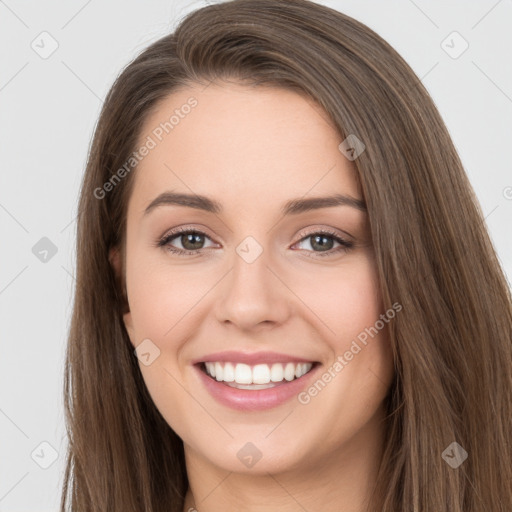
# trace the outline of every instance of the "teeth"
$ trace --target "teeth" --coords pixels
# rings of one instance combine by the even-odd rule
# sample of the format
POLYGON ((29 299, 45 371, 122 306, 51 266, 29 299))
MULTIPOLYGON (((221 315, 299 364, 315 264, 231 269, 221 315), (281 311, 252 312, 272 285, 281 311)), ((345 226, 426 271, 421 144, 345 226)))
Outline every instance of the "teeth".
POLYGON ((266 384, 270 382, 270 367, 266 364, 259 364, 253 367, 252 374, 252 384, 266 384))
POLYGON ((215 377, 218 381, 222 381, 223 379, 223 366, 218 362, 216 362, 215 365, 215 377))
MULTIPOLYGON (((259 364, 252 366, 241 363, 236 363, 206 362, 205 365, 207 374, 219 381, 239 384, 244 385, 263 385, 271 383, 276 383, 284 381, 291 381, 304 375, 310 371, 312 367, 312 363, 275 363, 270 366, 266 364, 259 364)), ((271 387, 271 384, 265 387, 271 387)))
POLYGON ((231 363, 225 363, 224 367, 223 380, 226 382, 233 382, 235 379, 235 368, 233 364, 231 363))

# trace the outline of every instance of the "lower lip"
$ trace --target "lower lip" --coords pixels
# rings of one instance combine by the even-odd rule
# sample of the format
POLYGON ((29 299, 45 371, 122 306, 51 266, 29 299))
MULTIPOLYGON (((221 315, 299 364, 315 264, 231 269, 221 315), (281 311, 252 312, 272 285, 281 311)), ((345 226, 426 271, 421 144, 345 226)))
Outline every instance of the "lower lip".
POLYGON ((194 366, 207 389, 214 398, 223 405, 237 410, 252 411, 264 410, 279 406, 300 393, 308 384, 320 368, 318 363, 306 374, 299 378, 271 388, 256 390, 244 390, 231 387, 210 377, 201 368, 199 364, 194 366))

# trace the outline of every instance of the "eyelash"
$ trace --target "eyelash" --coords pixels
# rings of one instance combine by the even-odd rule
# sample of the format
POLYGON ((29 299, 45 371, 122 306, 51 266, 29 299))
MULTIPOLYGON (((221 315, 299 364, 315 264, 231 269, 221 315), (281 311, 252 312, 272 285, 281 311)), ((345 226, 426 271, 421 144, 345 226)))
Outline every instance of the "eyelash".
MULTIPOLYGON (((170 245, 169 245, 171 241, 179 236, 187 234, 198 234, 210 238, 207 234, 197 229, 183 228, 178 228, 173 231, 157 241, 157 247, 163 247, 170 252, 181 256, 194 255, 204 249, 189 250, 176 248, 170 245)), ((340 243, 340 247, 323 252, 313 251, 307 251, 310 252, 314 252, 316 256, 309 256, 314 258, 319 257, 331 256, 340 252, 347 252, 353 248, 354 243, 342 238, 334 232, 328 229, 321 229, 302 237, 297 243, 301 242, 316 235, 327 235, 339 243, 340 243)))

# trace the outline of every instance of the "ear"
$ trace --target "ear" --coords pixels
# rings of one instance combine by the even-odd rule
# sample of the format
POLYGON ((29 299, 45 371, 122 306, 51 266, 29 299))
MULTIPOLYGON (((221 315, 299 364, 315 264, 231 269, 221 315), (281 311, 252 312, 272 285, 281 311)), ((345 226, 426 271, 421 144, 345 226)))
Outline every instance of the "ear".
POLYGON ((132 328, 132 319, 129 307, 127 294, 123 264, 123 259, 120 248, 116 246, 111 248, 109 251, 109 261, 114 271, 118 294, 121 298, 121 306, 123 317, 123 321, 128 332, 130 332, 132 328))

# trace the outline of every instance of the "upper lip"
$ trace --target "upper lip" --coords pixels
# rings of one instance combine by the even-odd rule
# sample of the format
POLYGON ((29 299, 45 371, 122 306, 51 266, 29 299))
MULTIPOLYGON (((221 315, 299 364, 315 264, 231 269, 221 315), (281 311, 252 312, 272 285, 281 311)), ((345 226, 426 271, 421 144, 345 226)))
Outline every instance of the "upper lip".
POLYGON ((316 362, 316 361, 282 353, 270 352, 261 352, 249 353, 237 351, 225 351, 208 354, 192 361, 192 364, 197 364, 205 362, 227 362, 244 363, 248 365, 280 363, 294 362, 295 363, 303 363, 316 362))

